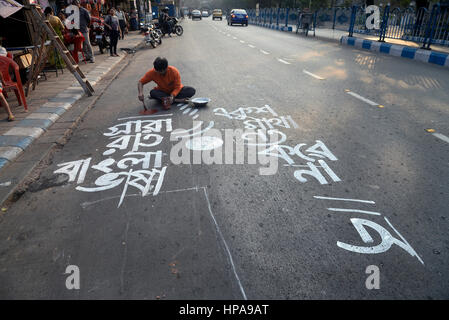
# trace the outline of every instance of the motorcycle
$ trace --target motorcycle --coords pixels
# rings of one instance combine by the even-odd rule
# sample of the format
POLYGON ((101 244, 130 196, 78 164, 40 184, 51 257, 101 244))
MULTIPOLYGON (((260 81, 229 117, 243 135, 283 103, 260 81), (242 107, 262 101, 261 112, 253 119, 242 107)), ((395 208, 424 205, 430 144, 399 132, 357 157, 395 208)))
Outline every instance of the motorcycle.
POLYGON ((110 46, 108 38, 105 33, 103 21, 103 19, 96 17, 91 17, 91 26, 89 32, 89 38, 92 45, 98 45, 99 47, 100 53, 103 54, 105 49, 107 50, 110 46))
POLYGON ((179 22, 177 18, 173 17, 169 17, 167 20, 165 25, 160 24, 162 23, 157 23, 155 24, 156 28, 162 35, 163 36, 167 34, 170 36, 173 34, 180 36, 183 34, 183 28, 177 23, 179 22))
POLYGON ((142 27, 142 32, 145 38, 145 42, 147 45, 149 44, 154 48, 162 43, 162 39, 158 32, 155 30, 154 25, 150 24, 145 25, 147 26, 142 27))

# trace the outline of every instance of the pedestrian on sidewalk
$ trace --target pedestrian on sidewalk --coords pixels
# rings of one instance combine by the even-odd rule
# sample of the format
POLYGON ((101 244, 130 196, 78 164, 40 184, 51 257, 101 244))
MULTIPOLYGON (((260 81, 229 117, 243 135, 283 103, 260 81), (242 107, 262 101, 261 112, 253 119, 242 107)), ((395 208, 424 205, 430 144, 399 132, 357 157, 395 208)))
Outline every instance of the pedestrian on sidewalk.
POLYGON ((6 99, 3 94, 3 90, 2 79, 3 79, 1 73, 0 74, 0 106, 4 106, 8 114, 8 121, 13 121, 15 118, 11 111, 10 107, 6 99))
POLYGON ((80 6, 80 4, 79 0, 73 0, 72 4, 77 6, 79 8, 80 22, 79 20, 80 26, 80 31, 84 37, 83 47, 83 51, 85 55, 85 59, 89 61, 90 63, 94 63, 94 55, 92 47, 90 42, 89 35, 89 29, 91 17, 89 12, 84 8, 80 6))
POLYGON ((108 28, 108 31, 110 39, 110 55, 113 56, 119 56, 117 53, 117 43, 120 36, 120 27, 118 18, 115 14, 115 12, 114 8, 111 8, 108 13, 104 21, 104 25, 108 28))
MULTIPOLYGON (((173 66, 168 66, 168 62, 166 58, 161 57, 157 57, 153 63, 154 68, 148 71, 138 82, 138 99, 144 102, 143 86, 147 83, 153 81, 158 85, 154 89, 150 91, 150 97, 161 101, 165 110, 170 109, 170 105, 174 102, 185 102, 195 94, 196 90, 191 87, 182 85, 179 71, 173 66)), ((151 113, 155 113, 158 111, 153 109, 151 113)))
POLYGON ((123 41, 124 37, 127 23, 126 21, 126 17, 125 12, 120 8, 122 7, 117 7, 117 10, 116 15, 119 21, 121 38, 123 41))
POLYGON ((133 8, 131 11, 130 16, 130 26, 132 31, 134 31, 138 30, 137 17, 137 13, 136 9, 133 8))

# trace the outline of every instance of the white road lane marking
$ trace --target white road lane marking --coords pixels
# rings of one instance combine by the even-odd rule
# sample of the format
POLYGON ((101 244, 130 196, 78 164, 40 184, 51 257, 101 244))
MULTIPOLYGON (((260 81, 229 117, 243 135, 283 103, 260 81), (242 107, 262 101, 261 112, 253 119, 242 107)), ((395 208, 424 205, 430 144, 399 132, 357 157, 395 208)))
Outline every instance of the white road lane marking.
POLYGON ((358 202, 363 203, 375 204, 375 202, 374 201, 364 200, 355 199, 341 198, 328 197, 320 196, 314 196, 314 198, 318 199, 329 200, 346 201, 358 202))
POLYGON ((357 94, 351 91, 348 91, 347 93, 360 100, 373 106, 378 106, 381 104, 372 101, 357 94))
POLYGON ((235 38, 234 36, 233 39, 237 40, 236 36, 235 38))
POLYGON ((442 134, 438 133, 433 133, 434 136, 442 140, 442 141, 446 141, 444 142, 449 143, 449 137, 446 136, 442 134))
POLYGON ((278 61, 285 64, 289 65, 290 63, 284 60, 277 58, 278 61))
POLYGON ((260 52, 267 55, 270 54, 270 53, 263 50, 260 50, 260 52))
POLYGON ((255 48, 255 46, 250 44, 248 44, 249 47, 254 48, 255 48))
POLYGON ((245 43, 245 41, 241 40, 240 41, 241 43, 245 43))
POLYGON ((310 72, 306 70, 303 70, 303 74, 304 73, 313 77, 319 80, 323 80, 325 79, 321 77, 310 72))
POLYGON ((181 111, 188 107, 189 105, 190 104, 186 104, 181 107, 180 108, 181 111))
POLYGON ((381 215, 381 213, 372 211, 368 211, 355 209, 350 209, 332 208, 328 208, 326 209, 330 211, 343 212, 350 212, 363 213, 373 215, 381 215))

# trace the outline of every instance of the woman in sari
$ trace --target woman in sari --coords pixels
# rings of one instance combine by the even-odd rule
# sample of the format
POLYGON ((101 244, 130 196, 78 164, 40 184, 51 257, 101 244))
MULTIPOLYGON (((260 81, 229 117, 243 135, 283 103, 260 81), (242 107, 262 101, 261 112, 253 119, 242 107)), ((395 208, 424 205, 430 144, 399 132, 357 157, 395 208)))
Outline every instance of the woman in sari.
MULTIPOLYGON (((51 7, 47 7, 44 12, 45 15, 50 24, 53 28, 61 40, 63 41, 63 32, 65 28, 64 24, 62 22, 59 17, 55 16, 54 13, 53 9, 51 7)), ((60 56, 56 51, 54 47, 55 46, 49 46, 47 54, 48 52, 49 60, 50 64, 57 67, 60 66, 61 68, 65 68, 65 64, 63 60, 60 56)))

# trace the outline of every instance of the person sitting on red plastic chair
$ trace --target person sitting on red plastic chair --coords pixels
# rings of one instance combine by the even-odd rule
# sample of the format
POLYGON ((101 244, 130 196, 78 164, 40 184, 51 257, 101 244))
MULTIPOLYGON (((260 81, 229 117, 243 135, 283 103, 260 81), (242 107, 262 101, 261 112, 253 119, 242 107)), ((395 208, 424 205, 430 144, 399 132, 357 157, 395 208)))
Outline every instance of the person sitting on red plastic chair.
POLYGON ((3 94, 2 77, 1 72, 0 75, 0 106, 4 106, 8 114, 8 121, 13 121, 15 118, 11 111, 10 107, 6 99, 3 94))
POLYGON ((73 44, 74 48, 71 52, 72 56, 76 63, 79 63, 78 53, 81 52, 84 59, 84 53, 82 49, 82 45, 85 39, 81 32, 78 31, 80 30, 75 29, 71 29, 70 31, 65 33, 64 36, 64 42, 67 44, 73 44))

